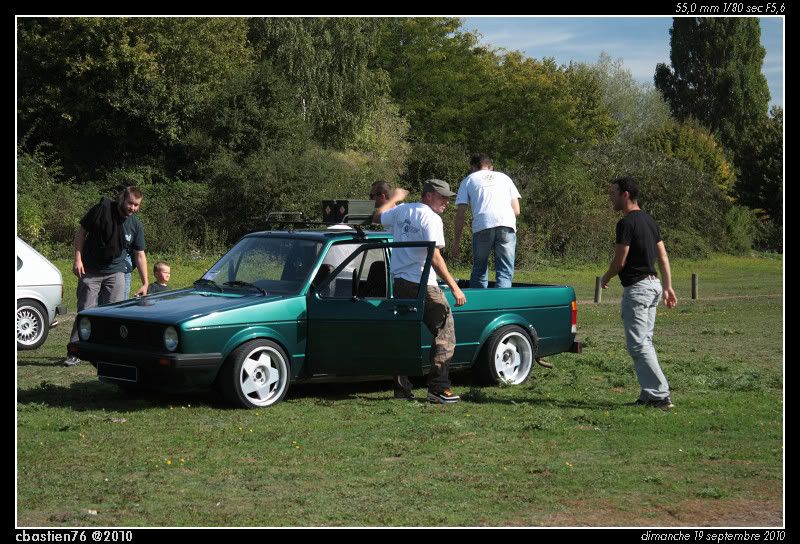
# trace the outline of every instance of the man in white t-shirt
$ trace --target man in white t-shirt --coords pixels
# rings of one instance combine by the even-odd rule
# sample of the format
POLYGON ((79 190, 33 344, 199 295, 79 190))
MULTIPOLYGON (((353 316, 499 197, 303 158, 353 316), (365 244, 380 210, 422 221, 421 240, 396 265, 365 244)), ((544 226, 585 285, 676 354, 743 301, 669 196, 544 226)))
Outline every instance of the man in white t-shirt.
POLYGON ((454 247, 452 254, 455 260, 460 256, 460 242, 467 207, 471 206, 473 215, 472 232, 473 266, 470 281, 470 288, 486 288, 488 284, 488 265, 490 252, 494 251, 495 265, 496 287, 511 287, 514 271, 516 236, 516 219, 520 212, 520 194, 511 179, 503 173, 494 171, 491 159, 485 154, 475 154, 470 161, 471 174, 461 182, 456 199, 457 208, 454 227, 454 247))
MULTIPOLYGON (((446 282, 452 291, 457 307, 466 304, 466 298, 449 271, 440 251, 445 246, 442 220, 440 216, 450 199, 454 194, 447 183, 441 180, 432 179, 424 182, 421 202, 396 205, 408 196, 408 191, 399 188, 394 191, 388 201, 374 211, 373 221, 384 225, 392 232, 394 241, 401 242, 424 241, 434 241, 436 245, 433 255, 432 268, 427 281, 423 317, 423 321, 433 336, 430 354, 431 368, 428 378, 428 399, 431 403, 456 403, 461 398, 452 392, 448 369, 454 353, 456 342, 452 312, 449 305, 437 283, 435 273, 446 282)), ((427 250, 423 248, 393 248, 391 265, 395 298, 416 298, 420 288, 421 278, 427 258, 427 250)))

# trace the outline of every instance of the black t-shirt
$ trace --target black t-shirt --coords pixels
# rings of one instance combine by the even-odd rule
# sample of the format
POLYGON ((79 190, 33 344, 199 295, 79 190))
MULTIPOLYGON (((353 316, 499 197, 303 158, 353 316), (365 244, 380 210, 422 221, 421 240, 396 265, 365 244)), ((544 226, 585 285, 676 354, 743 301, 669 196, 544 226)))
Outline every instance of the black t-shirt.
POLYGON ((85 214, 79 223, 87 230, 88 235, 84 243, 83 260, 87 272, 106 274, 118 272, 129 272, 126 257, 130 251, 145 251, 144 227, 135 215, 131 215, 124 219, 119 216, 117 202, 112 203, 113 210, 112 217, 119 222, 123 235, 122 240, 123 246, 119 255, 109 261, 102 258, 102 251, 99 246, 98 234, 91 223, 91 218, 97 206, 93 207, 85 214))
POLYGON ((156 282, 149 284, 147 294, 152 294, 165 291, 169 289, 169 287, 165 285, 162 285, 156 282))
POLYGON ((657 245, 661 240, 660 230, 654 219, 640 209, 629 213, 622 218, 616 225, 616 243, 629 246, 629 250, 625 264, 619 275, 622 285, 627 287, 643 279, 649 275, 657 275, 655 269, 655 263, 658 254, 657 245))

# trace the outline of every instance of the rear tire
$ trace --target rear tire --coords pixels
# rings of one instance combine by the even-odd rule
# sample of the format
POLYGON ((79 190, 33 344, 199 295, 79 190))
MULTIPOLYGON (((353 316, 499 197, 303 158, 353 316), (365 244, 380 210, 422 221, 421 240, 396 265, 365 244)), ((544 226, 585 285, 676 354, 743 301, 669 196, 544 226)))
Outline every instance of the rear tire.
POLYGON ((244 408, 264 408, 280 402, 285 396, 288 390, 290 379, 290 369, 288 358, 282 348, 274 342, 260 339, 244 343, 231 353, 221 371, 220 386, 224 397, 236 406, 244 408))
POLYGON ((515 325, 503 326, 494 332, 487 341, 476 363, 477 376, 482 384, 495 385, 501 384, 516 385, 524 383, 530 376, 535 360, 535 351, 530 338, 527 333, 522 327, 515 325))
POLYGON ((42 345, 47 338, 49 330, 48 313, 42 304, 34 300, 28 299, 22 299, 17 302, 16 325, 17 348, 21 350, 31 350, 36 349, 42 345))

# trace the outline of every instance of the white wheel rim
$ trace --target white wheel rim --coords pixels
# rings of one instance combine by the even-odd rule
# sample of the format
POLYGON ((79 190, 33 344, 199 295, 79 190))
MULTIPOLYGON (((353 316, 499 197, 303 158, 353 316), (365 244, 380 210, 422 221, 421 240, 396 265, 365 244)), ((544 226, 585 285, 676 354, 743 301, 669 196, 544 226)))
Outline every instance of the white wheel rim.
POLYGON ((526 380, 530 372, 533 360, 531 345, 528 339, 525 335, 518 332, 512 332, 505 335, 496 346, 494 357, 494 361, 496 373, 500 380, 510 384, 519 384, 526 380))
POLYGON ((243 394, 251 404, 258 406, 268 406, 279 400, 286 386, 288 378, 288 371, 286 363, 282 355, 274 348, 263 346, 255 349, 246 356, 241 368, 239 380, 239 386, 243 394))
POLYGON ((44 329, 43 328, 42 316, 31 307, 25 306, 18 309, 16 319, 16 325, 17 341, 24 345, 33 345, 40 339, 44 329))

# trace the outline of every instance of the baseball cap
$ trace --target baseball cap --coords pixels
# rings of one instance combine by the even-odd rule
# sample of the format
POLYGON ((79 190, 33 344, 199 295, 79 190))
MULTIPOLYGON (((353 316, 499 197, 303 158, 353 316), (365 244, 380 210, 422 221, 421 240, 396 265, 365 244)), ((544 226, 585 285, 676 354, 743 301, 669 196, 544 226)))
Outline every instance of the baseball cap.
POLYGON ((452 192, 447 182, 437 179, 430 179, 425 181, 422 192, 424 194, 430 192, 435 192, 443 196, 450 197, 456 196, 456 193, 452 192))

